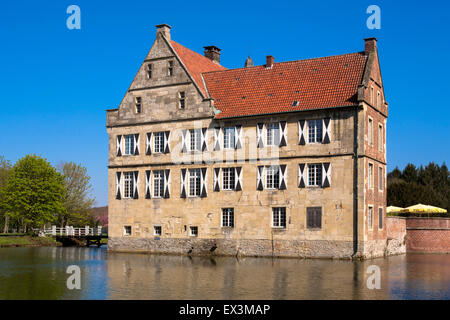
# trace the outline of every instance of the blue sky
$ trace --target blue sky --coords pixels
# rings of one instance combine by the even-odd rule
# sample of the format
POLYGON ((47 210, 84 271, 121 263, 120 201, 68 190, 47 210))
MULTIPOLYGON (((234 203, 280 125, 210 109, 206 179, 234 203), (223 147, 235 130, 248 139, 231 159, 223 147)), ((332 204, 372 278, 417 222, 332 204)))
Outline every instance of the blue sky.
POLYGON ((419 165, 433 161, 441 164, 449 159, 449 118, 450 66, 448 62, 450 50, 449 24, 450 6, 448 1, 433 2, 415 1, 213 1, 200 2, 188 1, 61 1, 17 1, 2 2, 0 14, 0 129, 0 153, 13 162, 29 153, 40 154, 55 165, 62 161, 72 161, 83 164, 92 178, 97 205, 107 205, 107 173, 108 153, 105 109, 117 107, 154 40, 156 24, 166 23, 172 26, 172 39, 200 53, 205 45, 215 45, 222 48, 221 63, 228 68, 242 67, 249 52, 256 64, 264 64, 266 55, 272 54, 277 62, 362 51, 365 37, 377 37, 386 96, 390 109, 387 138, 389 171, 396 166, 403 167, 409 162, 419 165), (81 9, 81 30, 68 30, 66 26, 66 7, 76 3, 81 9), (374 3, 381 8, 381 30, 368 30, 366 8, 374 3))

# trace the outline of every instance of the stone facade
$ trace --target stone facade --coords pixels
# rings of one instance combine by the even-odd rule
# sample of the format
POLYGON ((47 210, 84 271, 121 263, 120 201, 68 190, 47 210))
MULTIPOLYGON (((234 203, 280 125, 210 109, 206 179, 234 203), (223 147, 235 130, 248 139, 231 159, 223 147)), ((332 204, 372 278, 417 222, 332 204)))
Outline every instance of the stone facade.
POLYGON ((219 120, 215 118, 214 100, 206 96, 170 43, 170 29, 159 27, 155 42, 118 108, 107 112, 107 129, 109 136, 109 234, 108 249, 115 251, 131 251, 179 254, 346 258, 356 257, 369 258, 383 256, 386 252, 386 224, 385 219, 386 197, 386 130, 387 104, 385 103, 375 41, 369 39, 368 43, 375 46, 368 54, 371 65, 366 67, 365 76, 368 81, 357 91, 360 103, 356 106, 219 120), (299 144, 299 121, 330 118, 330 143, 299 144), (257 148, 257 124, 286 122, 286 146, 257 148), (320 164, 329 163, 330 187, 299 187, 299 165, 320 164), (206 168, 205 197, 181 197, 182 169, 206 168), (285 189, 257 190, 258 166, 285 165, 285 189), (169 197, 146 199, 146 175, 148 171, 170 170, 170 178, 167 182, 169 197), (242 148, 215 151, 215 129, 240 125, 242 132, 242 148), (214 168, 241 168, 241 190, 214 190, 214 168), (183 130, 204 129, 206 149, 201 152, 182 152, 183 130), (170 131, 169 145, 170 152, 147 154, 147 133, 170 131), (118 156, 117 136, 138 135, 139 154, 118 156), (122 177, 125 172, 136 172, 138 197, 125 198, 123 181, 117 179, 119 173, 122 177), (310 228, 307 224, 307 211, 309 207, 321 207, 321 228, 310 228), (283 228, 273 227, 272 208, 285 207, 285 224, 283 228), (222 208, 234 208, 234 227, 222 227, 222 208), (370 89, 374 85, 383 95, 379 105, 370 101, 370 89), (368 139, 368 117, 373 121, 373 143, 368 139), (373 183, 369 186, 368 171, 369 162, 373 164, 373 183), (378 146, 378 124, 382 125, 382 147, 378 146), (368 222, 368 206, 373 208, 372 227, 368 222), (184 92, 185 108, 180 108, 180 92, 184 92), (141 113, 136 112, 136 97, 140 97, 141 113), (378 184, 378 168, 382 168, 382 186, 378 184), (192 226, 198 227, 198 234, 194 236, 189 232, 192 226), (152 64, 152 77, 148 79, 148 63, 152 64), (168 76, 168 66, 173 66, 172 76, 168 76), (161 234, 155 234, 155 227, 160 227, 161 234), (117 197, 119 180, 121 196, 117 197), (125 233, 125 226, 131 230, 130 234, 125 233), (381 207, 381 220, 377 219, 381 207))

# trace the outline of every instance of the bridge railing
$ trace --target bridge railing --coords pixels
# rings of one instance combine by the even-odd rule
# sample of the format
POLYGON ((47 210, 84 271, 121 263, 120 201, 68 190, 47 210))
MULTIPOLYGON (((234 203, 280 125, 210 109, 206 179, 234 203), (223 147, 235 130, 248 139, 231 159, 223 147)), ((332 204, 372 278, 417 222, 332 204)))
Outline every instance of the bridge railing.
POLYGON ((102 227, 100 226, 96 228, 91 227, 87 226, 79 228, 74 228, 73 226, 69 226, 63 227, 52 226, 51 228, 48 228, 41 230, 45 235, 58 236, 73 236, 77 237, 90 236, 100 236, 102 233, 102 227))

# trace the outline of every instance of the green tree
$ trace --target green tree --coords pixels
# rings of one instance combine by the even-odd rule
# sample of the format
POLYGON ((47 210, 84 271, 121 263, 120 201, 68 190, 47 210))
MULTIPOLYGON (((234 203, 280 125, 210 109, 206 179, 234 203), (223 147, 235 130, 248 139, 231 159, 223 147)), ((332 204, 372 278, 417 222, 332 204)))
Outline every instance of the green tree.
POLYGON ((90 178, 87 173, 87 169, 80 164, 76 164, 72 162, 65 162, 58 165, 58 170, 64 177, 65 191, 64 204, 65 210, 58 218, 58 222, 61 226, 70 225, 81 226, 94 224, 94 218, 91 209, 95 201, 95 200, 91 195, 92 191, 92 187, 90 183, 90 178))
POLYGON ((3 232, 7 234, 9 227, 9 216, 5 209, 2 209, 2 205, 4 202, 4 190, 6 186, 11 170, 12 166, 10 162, 6 160, 5 160, 3 156, 0 156, 0 217, 2 218, 3 222, 3 232))
POLYGON ((20 225, 26 230, 27 226, 40 227, 46 223, 54 222, 59 214, 64 212, 63 200, 65 191, 64 186, 64 177, 46 160, 36 155, 28 155, 18 160, 12 169, 4 191, 4 207, 9 213, 11 217, 19 221, 20 225))

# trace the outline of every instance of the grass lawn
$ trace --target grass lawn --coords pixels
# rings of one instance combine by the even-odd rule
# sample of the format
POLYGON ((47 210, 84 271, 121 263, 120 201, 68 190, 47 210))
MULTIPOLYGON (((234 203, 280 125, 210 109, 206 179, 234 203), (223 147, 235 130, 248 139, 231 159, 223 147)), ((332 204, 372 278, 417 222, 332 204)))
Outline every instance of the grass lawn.
POLYGON ((54 246, 59 245, 57 241, 50 237, 41 237, 21 236, 0 236, 0 247, 33 246, 54 246))

